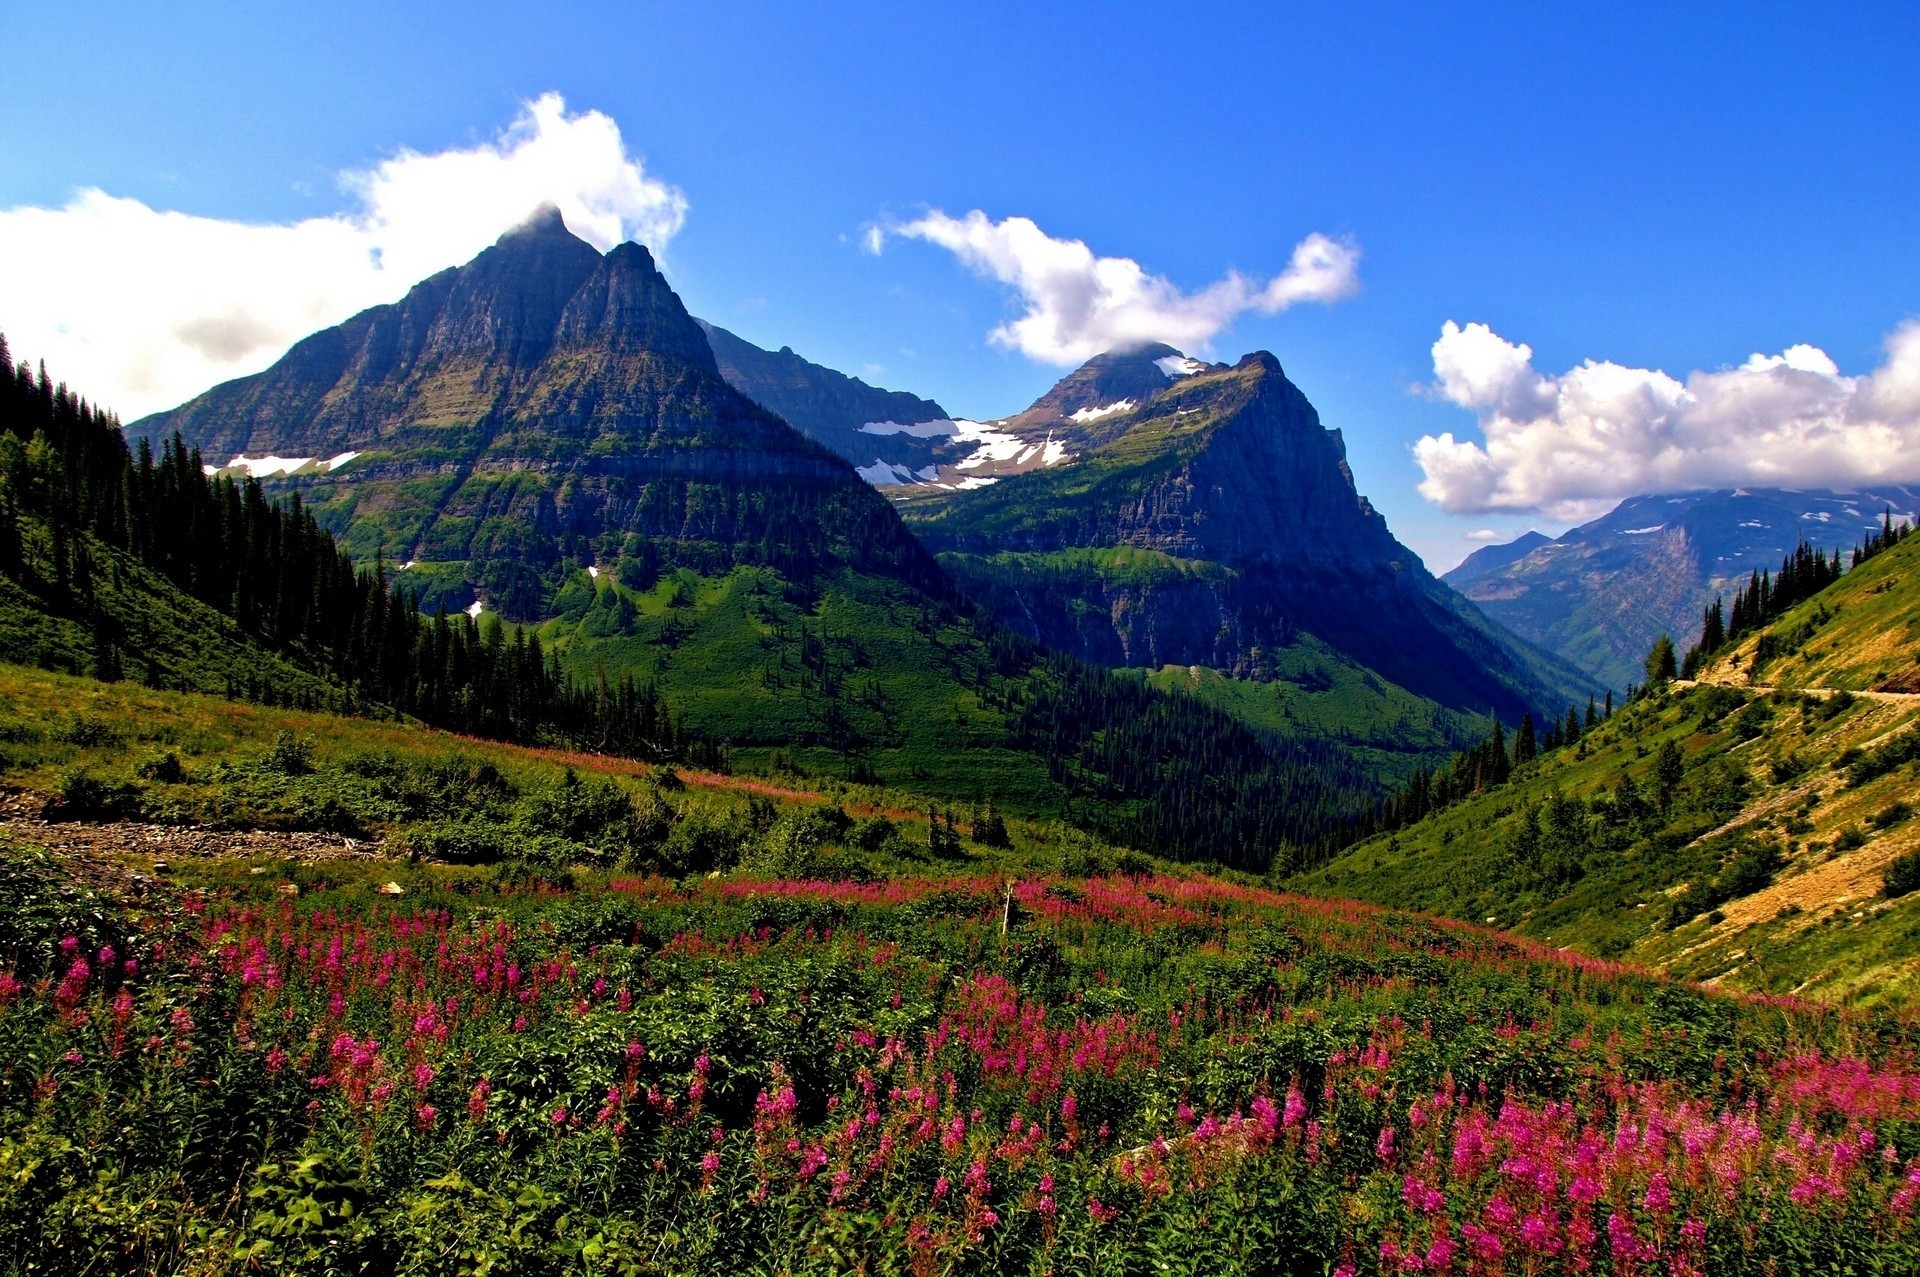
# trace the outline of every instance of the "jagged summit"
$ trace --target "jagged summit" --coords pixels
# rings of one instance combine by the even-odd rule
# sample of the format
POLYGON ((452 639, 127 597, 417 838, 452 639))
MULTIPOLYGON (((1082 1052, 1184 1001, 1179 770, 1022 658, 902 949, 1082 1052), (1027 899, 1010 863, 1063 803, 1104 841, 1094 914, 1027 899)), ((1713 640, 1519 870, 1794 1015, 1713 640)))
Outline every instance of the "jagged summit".
POLYGON ((546 206, 466 264, 424 280, 396 304, 374 307, 302 341, 268 371, 216 387, 183 407, 136 422, 127 433, 159 440, 177 431, 216 466, 250 457, 329 458, 326 481, 308 495, 323 518, 344 529, 354 550, 434 566, 427 587, 450 606, 470 606, 476 598, 511 614, 534 616, 567 556, 652 554, 652 561, 697 560, 704 568, 773 560, 802 576, 839 561, 944 589, 930 560, 850 467, 726 384, 707 338, 642 245, 625 241, 603 255, 567 230, 557 209, 546 206))
POLYGON ((932 463, 924 466, 878 465, 860 470, 871 481, 884 486, 923 486, 938 489, 975 489, 1007 476, 1067 465, 1112 436, 1115 423, 1127 420, 1180 380, 1224 366, 1205 364, 1159 342, 1108 351, 1091 359, 1060 380, 1028 408, 1012 416, 988 421, 924 421, 915 427, 900 419, 861 427, 867 434, 908 436, 922 441, 919 455, 932 463))

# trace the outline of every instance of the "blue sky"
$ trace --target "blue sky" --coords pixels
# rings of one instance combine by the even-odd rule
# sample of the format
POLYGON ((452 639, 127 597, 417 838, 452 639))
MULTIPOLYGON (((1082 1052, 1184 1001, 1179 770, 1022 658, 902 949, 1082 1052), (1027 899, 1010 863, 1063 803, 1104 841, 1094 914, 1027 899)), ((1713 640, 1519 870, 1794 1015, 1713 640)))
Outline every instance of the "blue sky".
MULTIPOLYGON (((1486 324, 1508 347, 1460 348, 1478 359, 1526 342, 1536 371, 1552 379, 1590 358, 1685 378, 1807 343, 1831 357, 1777 372, 1831 398, 1888 360, 1882 343, 1920 309, 1920 96, 1913 87, 1920 42, 1914 6, 1008 6, 575 4, 554 12, 481 5, 82 5, 5 5, 0 55, 0 208, 59 208, 83 187, 206 218, 278 224, 335 214, 349 202, 337 179, 407 149, 428 154, 487 143, 542 92, 611 117, 647 174, 684 195, 685 221, 663 251, 670 277, 696 315, 975 417, 1021 408, 1064 371, 988 341, 1019 300, 932 243, 892 238, 879 256, 862 250, 863 230, 936 210, 1031 218, 1042 229, 1197 291, 1234 269, 1263 281, 1286 269, 1294 244, 1315 231, 1359 246, 1361 291, 1341 302, 1241 314, 1207 351, 1218 359, 1270 348, 1349 445, 1355 476, 1401 537, 1442 568, 1472 547, 1468 533, 1554 527, 1616 494, 1538 469, 1449 480, 1450 514, 1421 494, 1416 441, 1445 432, 1473 441, 1513 397, 1464 375, 1438 394, 1433 345, 1446 321, 1486 324)), ((1527 408, 1540 417, 1514 447, 1553 450, 1573 424, 1564 409, 1527 408)), ((1655 485, 1732 473, 1724 460, 1664 471, 1652 462, 1619 483, 1655 485)), ((1854 475, 1867 440, 1820 474, 1854 475)), ((0 327, 19 327, 0 275, 0 327)), ((1765 435, 1790 463, 1796 435, 1765 435)))

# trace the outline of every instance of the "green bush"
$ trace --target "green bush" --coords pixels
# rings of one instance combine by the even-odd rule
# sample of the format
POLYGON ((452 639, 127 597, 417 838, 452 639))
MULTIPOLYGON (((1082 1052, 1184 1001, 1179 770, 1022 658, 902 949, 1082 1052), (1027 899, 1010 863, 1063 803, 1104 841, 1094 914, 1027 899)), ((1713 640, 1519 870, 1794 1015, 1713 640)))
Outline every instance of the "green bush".
POLYGON ((166 784, 182 784, 188 780, 188 774, 176 754, 169 751, 143 761, 136 769, 136 775, 143 779, 166 784))
POLYGON ((270 750, 258 760, 257 767, 262 771, 287 776, 302 776, 311 773, 314 745, 312 737, 296 738, 290 730, 282 730, 270 750))
POLYGON ((97 820, 130 819, 142 813, 142 791, 138 785, 126 782, 103 780, 84 770, 76 770, 65 775, 61 780, 57 800, 47 808, 50 818, 69 820, 97 820))
POLYGON ((1869 818, 1869 822, 1875 829, 1885 829, 1904 821, 1912 815, 1912 809, 1909 804, 1903 801, 1896 801, 1876 812, 1869 818))
POLYGON ((483 820, 459 819, 417 823, 407 826, 395 838, 391 849, 394 853, 461 864, 480 864, 496 862, 517 854, 525 845, 525 839, 509 827, 483 820))
POLYGON ((1883 878, 1882 894, 1888 898, 1897 898, 1911 893, 1920 888, 1920 850, 1898 857, 1887 866, 1883 878))

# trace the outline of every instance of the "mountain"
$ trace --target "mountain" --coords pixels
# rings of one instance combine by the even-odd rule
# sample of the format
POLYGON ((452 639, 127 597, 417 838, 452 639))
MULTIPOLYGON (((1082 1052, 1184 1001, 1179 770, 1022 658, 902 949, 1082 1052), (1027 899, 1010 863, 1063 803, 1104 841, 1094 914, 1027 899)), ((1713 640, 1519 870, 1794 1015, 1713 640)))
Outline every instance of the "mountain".
POLYGON ((1147 846, 1261 867, 1284 845, 1318 837, 1381 785, 1382 776, 1340 743, 1258 733, 1200 698, 1146 686, 1049 653, 976 613, 884 499, 844 461, 726 383, 710 342, 638 244, 601 254, 572 236, 550 208, 464 265, 297 345, 275 366, 130 427, 136 440, 179 435, 228 469, 273 469, 276 493, 298 494, 359 560, 397 559, 396 586, 424 603, 512 620, 586 688, 629 677, 662 696, 678 720, 746 766, 825 773, 856 781, 897 778, 957 801, 997 797, 1010 808, 1059 815, 1147 846))
POLYGON ((410 567, 405 581, 434 601, 464 608, 477 600, 513 619, 538 619, 552 587, 582 564, 626 565, 623 577, 644 577, 666 563, 713 571, 756 562, 804 579, 833 564, 892 575, 937 592, 945 583, 930 559, 845 464, 722 381, 709 343, 639 244, 623 243, 604 256, 568 231, 550 206, 465 266, 434 275, 396 304, 374 308, 302 341, 268 371, 217 387, 184 406, 132 424, 128 436, 159 441, 176 431, 209 458, 347 458, 315 478, 308 495, 316 514, 343 532, 361 558, 380 551, 410 567))
POLYGON ((1475 551, 1450 572, 1443 574, 1442 579, 1457 589, 1524 558, 1536 548, 1549 543, 1551 539, 1541 532, 1530 530, 1509 543, 1485 546, 1475 551))
POLYGON ((1775 569, 1802 539, 1821 549, 1851 549, 1891 510, 1898 519, 1920 511, 1920 488, 1891 486, 1856 493, 1746 489, 1630 498, 1605 516, 1545 542, 1534 532, 1509 545, 1482 548, 1443 578, 1502 624, 1617 689, 1639 679, 1641 662, 1655 638, 1665 632, 1683 647, 1699 634, 1702 610, 1717 595, 1727 595, 1753 571, 1775 569))
POLYGON ((1340 434, 1323 427, 1315 410, 1269 353, 1251 354, 1233 366, 1197 364, 1162 346, 1101 356, 1070 375, 1026 412, 1003 423, 1031 438, 1045 430, 1072 455, 1060 464, 965 491, 897 490, 901 511, 963 588, 1007 624, 1055 648, 1113 667, 1200 666, 1264 684, 1290 678, 1305 635, 1331 654, 1452 711, 1518 718, 1587 698, 1591 683, 1488 622, 1456 593, 1432 578, 1355 487, 1340 434))
POLYGON ((1574 741, 1514 767, 1511 775, 1415 823, 1360 843, 1328 865, 1292 879, 1295 888, 1496 924, 1554 945, 1665 969, 1679 977, 1791 997, 1910 1009, 1920 998, 1920 819, 1913 818, 1914 767, 1920 751, 1920 542, 1909 537, 1845 572, 1838 581, 1709 656, 1696 682, 1656 686, 1574 741))
POLYGON ((804 359, 787 346, 771 353, 707 321, 696 321, 708 337, 721 375, 735 389, 855 465, 862 478, 875 485, 932 480, 941 466, 957 459, 949 415, 938 403, 903 392, 884 390, 804 359))

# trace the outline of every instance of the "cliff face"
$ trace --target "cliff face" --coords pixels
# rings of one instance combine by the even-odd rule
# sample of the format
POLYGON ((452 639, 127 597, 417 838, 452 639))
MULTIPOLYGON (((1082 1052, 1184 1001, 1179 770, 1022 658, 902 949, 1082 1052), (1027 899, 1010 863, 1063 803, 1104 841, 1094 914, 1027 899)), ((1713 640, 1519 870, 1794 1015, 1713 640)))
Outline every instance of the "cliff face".
POLYGON ((1159 352, 1143 352, 1069 378, 1024 417, 1048 416, 1075 428, 1070 442, 1086 450, 1075 462, 967 492, 916 496, 901 505, 909 520, 963 586, 1009 624, 1052 644, 1116 665, 1198 664, 1256 680, 1270 676, 1276 654, 1304 630, 1399 684, 1450 707, 1483 712, 1492 706, 1509 718, 1583 698, 1591 684, 1491 623, 1426 570, 1355 487, 1339 432, 1324 428, 1316 411, 1269 353, 1254 353, 1233 366, 1184 369, 1118 411, 1072 418, 1074 399, 1112 394, 1114 371, 1164 370, 1159 352), (1103 559, 1100 552, 1122 550, 1160 556, 1150 571, 1137 559, 1103 559))
POLYGON ((304 484, 314 510, 359 552, 422 565, 429 599, 461 607, 476 597, 503 603, 499 580, 514 576, 511 611, 534 614, 543 592, 524 583, 569 561, 612 563, 623 558, 712 569, 763 560, 803 576, 836 561, 937 585, 940 573, 884 503, 840 460, 725 383, 702 327, 690 317, 643 247, 626 242, 603 255, 571 234, 550 207, 463 266, 426 280, 393 305, 377 307, 303 341, 265 373, 224 384, 180 408, 135 422, 128 434, 159 440, 177 431, 217 466, 264 457, 347 459, 304 484))

